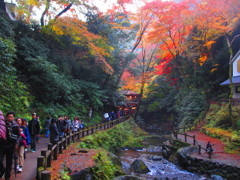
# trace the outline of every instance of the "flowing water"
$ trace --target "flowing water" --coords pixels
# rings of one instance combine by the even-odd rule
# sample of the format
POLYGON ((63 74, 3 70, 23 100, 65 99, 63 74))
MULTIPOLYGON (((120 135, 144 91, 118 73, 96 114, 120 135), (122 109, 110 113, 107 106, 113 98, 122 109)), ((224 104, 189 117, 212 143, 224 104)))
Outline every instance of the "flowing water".
POLYGON ((165 159, 162 156, 162 148, 161 146, 167 139, 163 137, 152 137, 154 138, 149 138, 144 141, 144 143, 145 147, 143 149, 133 150, 125 149, 121 151, 117 154, 120 158, 123 168, 126 174, 133 175, 147 179, 152 180, 162 179, 175 180, 198 180, 203 178, 197 175, 181 169, 181 168, 165 159), (131 172, 130 166, 133 162, 133 161, 137 159, 141 159, 147 166, 149 168, 150 172, 146 174, 138 174, 131 172))

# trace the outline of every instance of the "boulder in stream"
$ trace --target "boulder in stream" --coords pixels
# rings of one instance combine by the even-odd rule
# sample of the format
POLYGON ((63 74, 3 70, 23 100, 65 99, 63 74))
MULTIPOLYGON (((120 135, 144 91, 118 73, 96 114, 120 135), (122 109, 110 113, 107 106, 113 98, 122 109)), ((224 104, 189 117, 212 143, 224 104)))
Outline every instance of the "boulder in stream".
POLYGON ((139 159, 137 159, 135 160, 134 161, 131 165, 131 167, 132 171, 133 171, 140 174, 145 174, 151 171, 149 169, 143 161, 139 159))
POLYGON ((224 180, 224 178, 218 175, 211 175, 211 180, 224 180))
POLYGON ((149 156, 148 159, 155 161, 161 161, 162 159, 162 157, 160 156, 149 156))

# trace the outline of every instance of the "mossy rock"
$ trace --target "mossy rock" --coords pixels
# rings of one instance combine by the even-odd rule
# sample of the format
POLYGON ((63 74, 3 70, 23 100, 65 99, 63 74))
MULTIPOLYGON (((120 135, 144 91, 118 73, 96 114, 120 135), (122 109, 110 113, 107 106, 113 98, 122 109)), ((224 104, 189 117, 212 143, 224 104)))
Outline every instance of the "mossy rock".
POLYGON ((115 175, 118 176, 125 174, 124 173, 123 169, 122 168, 122 164, 119 157, 114 154, 110 152, 108 152, 108 156, 110 157, 112 162, 116 168, 116 170, 115 175))
POLYGON ((132 171, 133 171, 140 174, 145 174, 151 171, 149 169, 143 161, 139 159, 136 159, 131 165, 131 167, 132 171))
POLYGON ((180 140, 173 140, 172 145, 175 149, 180 149, 178 148, 186 147, 190 146, 190 144, 186 142, 184 142, 180 140))

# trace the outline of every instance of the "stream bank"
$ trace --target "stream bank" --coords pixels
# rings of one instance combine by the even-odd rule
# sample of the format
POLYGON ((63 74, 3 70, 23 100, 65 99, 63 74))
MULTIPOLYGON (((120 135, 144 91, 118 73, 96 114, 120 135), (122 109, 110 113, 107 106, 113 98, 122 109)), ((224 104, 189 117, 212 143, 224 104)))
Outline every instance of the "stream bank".
POLYGON ((149 137, 144 140, 144 148, 138 149, 124 149, 115 154, 120 158, 122 165, 125 174, 130 175, 133 177, 136 177, 149 180, 158 180, 167 179, 172 180, 170 179, 187 180, 185 179, 197 180, 201 178, 201 176, 187 171, 182 169, 177 165, 169 161, 163 157, 162 145, 168 140, 167 136, 152 136, 154 137, 149 137), (140 160, 144 162, 144 164, 148 167, 149 171, 149 172, 145 173, 141 173, 134 171, 133 164, 136 160, 140 160))

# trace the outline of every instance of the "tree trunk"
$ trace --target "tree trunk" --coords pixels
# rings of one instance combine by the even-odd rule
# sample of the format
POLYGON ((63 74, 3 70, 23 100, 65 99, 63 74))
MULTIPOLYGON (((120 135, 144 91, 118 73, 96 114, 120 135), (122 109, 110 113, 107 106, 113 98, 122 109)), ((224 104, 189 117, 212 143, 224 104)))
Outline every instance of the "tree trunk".
POLYGON ((44 21, 44 17, 47 13, 49 9, 50 5, 50 0, 47 0, 46 2, 46 6, 44 12, 43 12, 40 20, 41 26, 44 26, 45 25, 44 21))
POLYGON ((229 113, 229 117, 232 127, 232 128, 236 128, 236 125, 234 119, 233 121, 232 110, 233 95, 234 85, 233 87, 232 76, 232 67, 233 69, 232 64, 233 52, 232 50, 231 43, 228 36, 226 34, 226 39, 228 47, 229 55, 230 53, 229 62, 229 72, 230 88, 229 100, 228 109, 229 113))
POLYGON ((137 116, 139 113, 141 107, 143 94, 144 90, 145 82, 144 79, 141 84, 140 95, 140 99, 138 103, 136 111, 134 115, 134 120, 136 120, 137 116))

